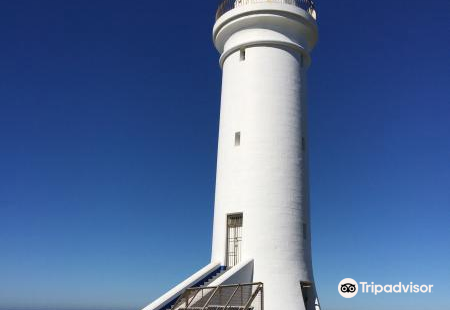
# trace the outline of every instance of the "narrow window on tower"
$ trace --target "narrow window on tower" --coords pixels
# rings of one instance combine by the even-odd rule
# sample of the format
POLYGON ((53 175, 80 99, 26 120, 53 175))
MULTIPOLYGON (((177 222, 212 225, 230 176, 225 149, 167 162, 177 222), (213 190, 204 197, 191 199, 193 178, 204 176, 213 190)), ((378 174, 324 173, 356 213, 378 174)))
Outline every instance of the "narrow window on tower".
POLYGON ((235 146, 240 146, 241 137, 241 133, 240 132, 236 132, 235 135, 235 146))
POLYGON ((246 57, 246 53, 245 49, 241 49, 240 52, 240 61, 245 61, 246 57))

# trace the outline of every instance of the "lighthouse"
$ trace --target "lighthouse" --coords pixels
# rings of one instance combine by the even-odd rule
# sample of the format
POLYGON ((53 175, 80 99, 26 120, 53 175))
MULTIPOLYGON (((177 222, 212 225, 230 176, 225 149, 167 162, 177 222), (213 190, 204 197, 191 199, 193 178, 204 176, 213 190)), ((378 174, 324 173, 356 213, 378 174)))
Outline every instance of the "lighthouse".
POLYGON ((195 309, 194 304, 202 301, 201 309, 250 309, 249 303, 239 305, 232 300, 239 290, 227 289, 235 285, 258 283, 261 303, 257 307, 269 310, 319 310, 320 306, 312 269, 308 157, 307 106, 307 72, 311 62, 310 54, 316 43, 318 36, 315 7, 310 0, 224 0, 219 6, 213 31, 213 42, 220 55, 219 63, 223 71, 219 131, 211 263, 203 268, 148 306, 144 310, 195 309), (222 287, 230 291, 227 298, 216 299, 222 287), (202 293, 202 300, 198 291, 213 288, 202 293))

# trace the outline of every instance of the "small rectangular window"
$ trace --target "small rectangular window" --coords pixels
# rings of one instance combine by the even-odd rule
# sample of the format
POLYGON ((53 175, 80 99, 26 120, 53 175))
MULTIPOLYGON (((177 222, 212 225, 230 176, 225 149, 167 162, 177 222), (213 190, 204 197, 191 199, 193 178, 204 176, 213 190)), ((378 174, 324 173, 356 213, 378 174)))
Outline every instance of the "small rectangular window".
POLYGON ((236 132, 235 135, 235 146, 240 146, 241 134, 240 132, 236 132))
POLYGON ((240 61, 245 61, 246 57, 246 53, 245 49, 241 49, 240 52, 240 61))

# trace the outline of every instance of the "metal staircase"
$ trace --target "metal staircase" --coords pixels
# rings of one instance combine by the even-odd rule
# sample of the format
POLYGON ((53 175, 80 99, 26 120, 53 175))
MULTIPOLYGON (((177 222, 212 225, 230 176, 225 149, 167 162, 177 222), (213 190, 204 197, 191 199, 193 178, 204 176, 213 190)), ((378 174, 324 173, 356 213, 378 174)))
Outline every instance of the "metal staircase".
POLYGON ((225 267, 222 267, 219 271, 208 279, 202 284, 200 285, 196 285, 196 287, 202 287, 207 286, 215 280, 225 272, 229 269, 225 267))
POLYGON ((263 310, 263 283, 251 283, 249 284, 245 284, 227 285, 207 287, 206 286, 187 289, 179 298, 171 309, 174 310, 263 310))
MULTIPOLYGON (((208 285, 211 283, 220 276, 226 271, 227 271, 227 267, 225 266, 220 266, 220 267, 216 269, 205 277, 200 280, 196 283, 191 286, 194 287, 203 287, 208 285)), ((174 309, 174 306, 177 300, 178 296, 177 296, 172 300, 168 302, 163 306, 159 309, 162 310, 169 310, 174 309)))

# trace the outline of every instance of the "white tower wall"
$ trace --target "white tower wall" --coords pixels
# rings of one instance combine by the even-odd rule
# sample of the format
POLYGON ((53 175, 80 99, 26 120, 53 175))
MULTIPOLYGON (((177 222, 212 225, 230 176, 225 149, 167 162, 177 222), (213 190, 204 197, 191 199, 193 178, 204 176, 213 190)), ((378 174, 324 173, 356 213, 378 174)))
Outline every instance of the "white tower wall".
POLYGON ((226 264, 227 214, 243 213, 241 260, 254 259, 253 281, 264 282, 264 303, 267 310, 285 310, 314 309, 315 290, 313 286, 314 298, 310 297, 305 308, 299 281, 314 282, 312 272, 309 209, 308 154, 306 122, 306 73, 309 62, 309 54, 317 39, 317 28, 314 19, 305 11, 293 5, 269 3, 243 5, 231 10, 218 19, 214 28, 214 42, 221 55, 223 71, 215 202, 212 260, 226 264), (240 145, 235 145, 235 135, 240 131, 240 145))

